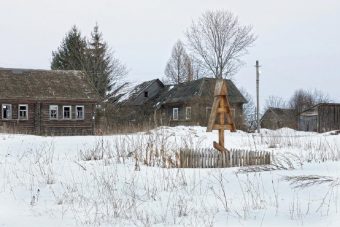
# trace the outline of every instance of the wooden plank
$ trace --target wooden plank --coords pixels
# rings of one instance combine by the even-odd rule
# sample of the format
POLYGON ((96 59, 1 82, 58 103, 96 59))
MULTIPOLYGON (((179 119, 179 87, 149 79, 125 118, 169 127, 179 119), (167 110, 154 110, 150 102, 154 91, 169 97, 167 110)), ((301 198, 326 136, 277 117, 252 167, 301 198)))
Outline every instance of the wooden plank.
POLYGON ((212 132, 214 123, 215 123, 217 114, 217 110, 219 105, 220 99, 220 97, 215 97, 213 103, 210 116, 209 119, 207 128, 207 132, 212 132))
POLYGON ((217 110, 217 113, 228 113, 228 112, 227 108, 223 107, 219 107, 217 110))
POLYGON ((231 130, 232 132, 233 128, 233 125, 231 124, 222 125, 218 124, 214 124, 213 126, 213 130, 222 130, 220 129, 227 130, 231 130))

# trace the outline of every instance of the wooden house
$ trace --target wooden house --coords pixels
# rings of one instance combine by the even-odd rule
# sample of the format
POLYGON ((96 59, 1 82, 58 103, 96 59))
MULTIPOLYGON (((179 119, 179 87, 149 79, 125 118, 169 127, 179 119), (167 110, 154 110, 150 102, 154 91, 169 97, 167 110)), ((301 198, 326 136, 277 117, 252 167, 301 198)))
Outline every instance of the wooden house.
POLYGON ((0 130, 18 133, 25 133, 41 135, 87 135, 94 134, 95 130, 95 108, 98 97, 97 93, 94 87, 88 83, 85 74, 79 71, 41 70, 15 69, 10 69, 0 68, 0 105, 1 109, 0 124, 0 130))
MULTIPOLYGON (((131 122, 137 124, 144 120, 151 124, 175 126, 178 125, 196 125, 207 126, 214 97, 214 89, 217 80, 213 78, 201 78, 201 79, 174 85, 165 85, 158 79, 145 82, 137 86, 127 93, 122 95, 114 106, 124 107, 120 114, 120 122, 131 122)), ((247 101, 232 81, 226 79, 228 90, 228 95, 231 106, 232 113, 238 127, 243 126, 243 105, 247 101)))
POLYGON ((272 129, 274 130, 286 127, 288 128, 297 129, 297 118, 294 110, 293 109, 275 108, 269 107, 266 111, 262 117, 260 123, 261 121, 261 128, 272 129))
POLYGON ((340 130, 340 103, 321 103, 313 107, 300 113, 299 118, 298 124, 299 130, 303 131, 324 132, 335 130, 340 130))
MULTIPOLYGON (((207 126, 214 98, 214 90, 217 79, 211 78, 202 78, 197 80, 179 84, 174 86, 167 92, 164 95, 159 101, 159 113, 161 121, 165 122, 171 126, 182 125, 194 125, 207 126)), ((235 85, 231 80, 226 80, 228 93, 228 97, 231 107, 231 111, 237 128, 241 128, 243 125, 243 104, 247 102, 247 101, 235 85)))

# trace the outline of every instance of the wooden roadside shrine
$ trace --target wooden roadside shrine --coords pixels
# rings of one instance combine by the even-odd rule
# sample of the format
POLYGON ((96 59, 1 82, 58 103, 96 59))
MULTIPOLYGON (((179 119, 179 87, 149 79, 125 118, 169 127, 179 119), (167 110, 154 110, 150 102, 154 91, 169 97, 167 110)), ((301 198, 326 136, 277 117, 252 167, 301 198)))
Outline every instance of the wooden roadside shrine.
POLYGON ((228 98, 228 93, 227 88, 226 81, 222 79, 218 79, 215 86, 214 96, 214 100, 211 112, 208 123, 207 132, 212 132, 212 130, 218 130, 219 137, 219 141, 218 143, 214 141, 213 146, 216 150, 220 151, 222 154, 226 154, 229 151, 225 148, 224 131, 229 129, 231 132, 235 132, 236 128, 233 120, 233 116, 231 114, 230 106, 228 98))

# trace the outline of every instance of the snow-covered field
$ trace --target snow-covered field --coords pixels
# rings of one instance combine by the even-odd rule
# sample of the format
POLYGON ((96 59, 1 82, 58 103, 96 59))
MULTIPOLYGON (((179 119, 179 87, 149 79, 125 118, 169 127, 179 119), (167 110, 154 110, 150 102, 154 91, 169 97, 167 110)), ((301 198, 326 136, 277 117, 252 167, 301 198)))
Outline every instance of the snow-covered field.
POLYGON ((283 129, 275 131, 262 130, 261 134, 248 134, 243 132, 226 133, 226 143, 228 148, 236 148, 271 151, 274 155, 274 165, 258 168, 200 169, 186 169, 164 168, 164 160, 174 159, 176 151, 181 147, 199 148, 211 147, 213 141, 217 139, 217 133, 206 133, 203 127, 179 127, 171 128, 163 127, 149 132, 124 135, 73 137, 44 137, 24 135, 0 134, 0 227, 7 226, 150 226, 340 226, 340 135, 297 132, 289 129, 283 129))

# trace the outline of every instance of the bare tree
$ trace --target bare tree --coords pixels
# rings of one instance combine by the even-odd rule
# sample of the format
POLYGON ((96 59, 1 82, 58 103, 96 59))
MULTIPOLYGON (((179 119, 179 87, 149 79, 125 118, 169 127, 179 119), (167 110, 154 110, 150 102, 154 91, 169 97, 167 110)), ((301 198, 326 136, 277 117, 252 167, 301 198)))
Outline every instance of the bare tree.
POLYGON ((195 58, 194 56, 189 57, 191 58, 193 70, 193 80, 196 80, 205 76, 208 74, 209 74, 207 70, 200 60, 195 58))
POLYGON ((192 22, 191 27, 187 30, 186 35, 193 54, 200 60, 207 70, 208 70, 217 78, 231 78, 238 70, 242 64, 241 57, 249 52, 246 50, 253 44, 256 39, 255 35, 252 32, 252 26, 241 26, 238 20, 238 17, 232 14, 231 12, 218 10, 219 11, 207 11, 199 18, 197 22, 192 22))
POLYGON ((172 50, 172 53, 170 58, 166 66, 165 70, 166 82, 169 83, 178 84, 187 81, 191 81, 193 78, 193 67, 192 62, 189 56, 186 52, 182 42, 179 39, 174 46, 172 50))
POLYGON ((289 102, 289 104, 290 108, 294 109, 297 115, 298 114, 306 110, 319 103, 326 103, 330 102, 330 97, 322 92, 323 91, 315 90, 313 91, 300 89, 296 91, 295 92, 289 102))
POLYGON ((268 110, 270 108, 287 108, 287 106, 286 102, 282 97, 274 96, 269 96, 267 100, 265 102, 264 111, 268 110))

